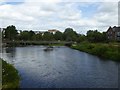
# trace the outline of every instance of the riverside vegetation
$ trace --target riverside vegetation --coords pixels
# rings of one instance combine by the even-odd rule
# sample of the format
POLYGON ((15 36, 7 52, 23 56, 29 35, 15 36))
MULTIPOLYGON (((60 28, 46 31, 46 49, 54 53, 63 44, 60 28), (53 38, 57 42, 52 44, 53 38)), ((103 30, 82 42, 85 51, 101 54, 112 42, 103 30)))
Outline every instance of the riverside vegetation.
POLYGON ((107 43, 109 44, 103 43, 94 43, 82 42, 82 43, 74 45, 71 46, 71 48, 86 52, 91 54, 96 55, 102 58, 109 59, 116 61, 120 61, 120 44, 118 43, 107 43))
MULTIPOLYGON (((100 32, 97 30, 91 30, 87 31, 86 35, 80 34, 79 34, 71 28, 66 28, 64 32, 62 32, 58 31, 54 34, 47 32, 45 32, 42 36, 42 33, 41 32, 36 34, 35 32, 31 30, 32 31, 20 31, 19 34, 15 26, 11 25, 12 26, 9 26, 2 31, 2 36, 3 41, 14 41, 12 42, 19 41, 39 41, 37 42, 42 41, 66 41, 71 42, 71 41, 76 43, 76 46, 74 46, 68 45, 72 48, 82 51, 87 52, 91 54, 93 54, 106 59, 112 59, 110 60, 120 61, 120 57, 119 59, 120 53, 120 41, 110 41, 107 37, 107 36, 106 32, 100 32), (86 42, 88 43, 85 43, 86 42)), ((59 46, 61 45, 65 45, 61 43, 62 44, 55 44, 55 45, 59 46)))
POLYGON ((15 89, 19 88, 20 78, 20 77, 17 70, 10 64, 9 64, 5 61, 0 58, 0 62, 2 62, 2 90, 9 89, 15 89))
MULTIPOLYGON (((59 31, 54 34, 46 32, 45 32, 43 36, 42 33, 39 33, 35 34, 32 30, 30 31, 20 31, 20 33, 19 34, 15 26, 11 25, 13 26, 9 26, 2 31, 2 37, 3 41, 36 41, 71 41, 76 43, 69 47, 71 47, 71 48, 86 52, 92 54, 96 55, 102 58, 105 58, 105 60, 110 59, 116 61, 120 61, 120 43, 115 41, 115 43, 112 42, 114 41, 110 41, 107 39, 106 32, 102 32, 102 33, 96 30, 89 30, 86 35, 76 33, 72 28, 66 28, 64 32, 63 33, 59 31)), ((3 89, 8 88, 18 88, 19 86, 20 81, 20 77, 17 70, 10 64, 9 64, 1 59, 0 60, 1 62, 2 60, 2 70, 3 74, 2 86, 3 89)), ((65 44, 53 44, 56 46, 60 46, 65 44)))

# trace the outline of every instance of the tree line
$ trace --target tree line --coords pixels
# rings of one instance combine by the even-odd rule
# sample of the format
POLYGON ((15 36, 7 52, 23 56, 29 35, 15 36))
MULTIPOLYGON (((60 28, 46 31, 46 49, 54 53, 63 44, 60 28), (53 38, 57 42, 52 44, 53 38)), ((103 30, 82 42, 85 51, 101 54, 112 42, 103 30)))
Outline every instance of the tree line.
POLYGON ((15 26, 11 25, 12 26, 7 26, 2 32, 2 34, 3 40, 16 41, 20 40, 27 41, 59 41, 57 40, 62 41, 72 41, 77 42, 79 43, 83 41, 96 42, 104 42, 108 41, 107 39, 106 32, 102 32, 102 33, 97 30, 91 30, 87 31, 87 34, 86 35, 82 34, 80 34, 75 31, 71 28, 66 28, 64 31, 64 32, 57 31, 55 34, 45 31, 47 32, 44 32, 44 34, 40 32, 36 34, 35 32, 31 30, 29 31, 20 31, 18 34, 18 31, 15 26))

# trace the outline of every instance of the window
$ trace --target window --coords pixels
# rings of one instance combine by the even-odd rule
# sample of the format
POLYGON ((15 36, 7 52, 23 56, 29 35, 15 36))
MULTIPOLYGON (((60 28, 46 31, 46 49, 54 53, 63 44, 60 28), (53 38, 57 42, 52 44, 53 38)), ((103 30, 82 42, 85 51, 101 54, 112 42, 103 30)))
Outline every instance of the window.
POLYGON ((120 36, 120 32, 117 32, 117 36, 120 36))

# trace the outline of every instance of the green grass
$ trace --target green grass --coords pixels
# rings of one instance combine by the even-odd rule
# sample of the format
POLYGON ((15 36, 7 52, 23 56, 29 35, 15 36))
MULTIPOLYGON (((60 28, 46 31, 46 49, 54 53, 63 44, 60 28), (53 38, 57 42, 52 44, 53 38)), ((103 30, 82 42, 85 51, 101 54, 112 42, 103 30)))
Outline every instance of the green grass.
POLYGON ((91 43, 86 42, 78 44, 77 44, 73 46, 71 46, 71 48, 79 50, 85 52, 98 56, 102 58, 109 59, 117 61, 120 61, 120 44, 118 43, 107 43, 109 44, 105 43, 91 43))
POLYGON ((0 61, 2 60, 2 88, 3 90, 6 89, 14 89, 12 88, 16 89, 19 88, 20 78, 20 77, 17 70, 10 64, 9 64, 3 60, 1 58, 0 61))

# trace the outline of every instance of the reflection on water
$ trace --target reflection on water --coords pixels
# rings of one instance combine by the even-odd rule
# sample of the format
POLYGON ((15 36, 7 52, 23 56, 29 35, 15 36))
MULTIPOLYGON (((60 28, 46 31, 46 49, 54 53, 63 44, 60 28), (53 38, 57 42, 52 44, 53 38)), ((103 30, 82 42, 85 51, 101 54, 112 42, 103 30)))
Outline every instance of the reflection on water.
POLYGON ((14 64, 15 59, 16 49, 15 47, 10 47, 8 48, 9 47, 3 48, 2 52, 3 54, 2 53, 3 57, 5 53, 5 57, 9 58, 7 59, 6 59, 9 63, 14 64))
POLYGON ((113 88, 118 87, 118 65, 116 62, 110 61, 101 60, 101 59, 97 57, 86 53, 80 52, 76 50, 71 49, 67 47, 54 47, 53 50, 48 52, 47 52, 43 50, 47 47, 43 46, 29 46, 27 47, 5 48, 3 49, 3 53, 2 57, 7 61, 12 64, 16 67, 20 74, 22 79, 21 82, 21 88, 27 88, 25 87, 32 88, 42 88, 46 87, 53 88, 97 88, 101 87, 108 88, 113 88))

